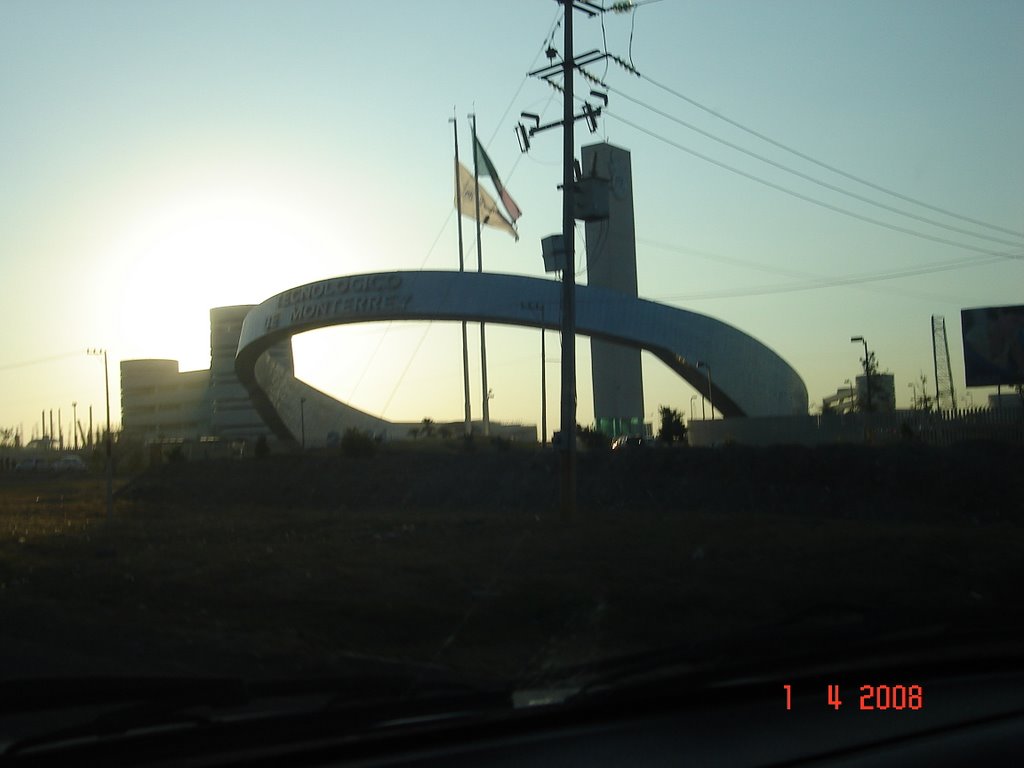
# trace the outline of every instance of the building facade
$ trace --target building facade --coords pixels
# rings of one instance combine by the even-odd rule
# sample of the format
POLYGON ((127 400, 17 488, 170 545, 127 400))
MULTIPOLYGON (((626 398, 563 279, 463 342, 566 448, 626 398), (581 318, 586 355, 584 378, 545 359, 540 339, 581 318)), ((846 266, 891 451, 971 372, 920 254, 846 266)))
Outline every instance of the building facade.
MULTIPOLYGON (((124 360, 120 364, 122 425, 125 438, 144 443, 223 440, 253 440, 262 435, 270 437, 272 432, 258 415, 246 391, 235 374, 234 358, 243 321, 251 306, 243 305, 210 309, 210 343, 211 367, 206 370, 181 372, 177 360, 155 359, 124 360)), ((292 371, 291 344, 277 346, 268 352, 281 365, 292 371)))

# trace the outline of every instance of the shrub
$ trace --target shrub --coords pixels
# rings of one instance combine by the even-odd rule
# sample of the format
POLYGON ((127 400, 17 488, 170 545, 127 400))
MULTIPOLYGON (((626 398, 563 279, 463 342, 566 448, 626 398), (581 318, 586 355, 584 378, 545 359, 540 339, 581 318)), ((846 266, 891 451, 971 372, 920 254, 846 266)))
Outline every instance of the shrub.
POLYGON ((376 449, 376 444, 372 435, 355 428, 347 428, 343 434, 340 442, 342 455, 351 458, 355 458, 372 456, 376 449))
POLYGON ((599 452, 609 450, 611 445, 611 441, 609 437, 595 428, 577 426, 577 432, 581 447, 586 451, 599 452))

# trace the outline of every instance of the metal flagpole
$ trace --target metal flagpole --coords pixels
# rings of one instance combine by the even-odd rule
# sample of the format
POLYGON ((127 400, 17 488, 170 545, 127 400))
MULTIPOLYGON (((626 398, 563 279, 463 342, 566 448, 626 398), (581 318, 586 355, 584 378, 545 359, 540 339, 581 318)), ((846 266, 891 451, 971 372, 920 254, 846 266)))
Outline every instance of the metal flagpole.
MULTIPOLYGON (((478 272, 482 272, 482 252, 480 206, 479 181, 477 154, 477 138, 475 114, 470 115, 473 137, 474 178, 475 188, 477 252, 478 260, 478 272)), ((487 378, 486 347, 485 336, 485 323, 481 322, 480 327, 481 356, 482 394, 482 406, 483 432, 485 437, 490 435, 489 412, 489 392, 487 378)))
MULTIPOLYGON (((455 181, 458 221, 459 272, 464 272, 464 250, 462 224, 462 196, 457 125, 457 120, 454 114, 450 121, 453 125, 455 152, 455 181)), ((463 320, 461 324, 462 336, 462 348, 464 391, 464 433, 467 438, 471 436, 472 430, 471 419, 470 386, 468 363, 468 351, 467 322, 463 320)))

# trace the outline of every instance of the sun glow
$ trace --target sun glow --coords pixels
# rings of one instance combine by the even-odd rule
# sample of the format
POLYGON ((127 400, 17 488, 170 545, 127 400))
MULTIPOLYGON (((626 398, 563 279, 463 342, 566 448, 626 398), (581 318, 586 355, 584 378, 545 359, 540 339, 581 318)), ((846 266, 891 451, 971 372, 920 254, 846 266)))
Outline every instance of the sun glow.
POLYGON ((322 277, 333 249, 314 220, 291 207, 249 194, 217 193, 190 198, 186 203, 165 206, 141 222, 121 247, 123 297, 118 329, 124 357, 160 357, 180 360, 182 371, 209 366, 209 310, 213 307, 240 304, 254 304, 293 284, 322 277))

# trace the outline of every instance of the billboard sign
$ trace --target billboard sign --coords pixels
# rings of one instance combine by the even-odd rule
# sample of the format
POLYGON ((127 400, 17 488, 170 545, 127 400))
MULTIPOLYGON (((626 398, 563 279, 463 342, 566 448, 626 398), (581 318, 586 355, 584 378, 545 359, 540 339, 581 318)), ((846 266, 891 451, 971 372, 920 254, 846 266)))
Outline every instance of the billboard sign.
POLYGON ((1024 305, 961 309, 966 385, 969 387, 1024 384, 1024 305))

